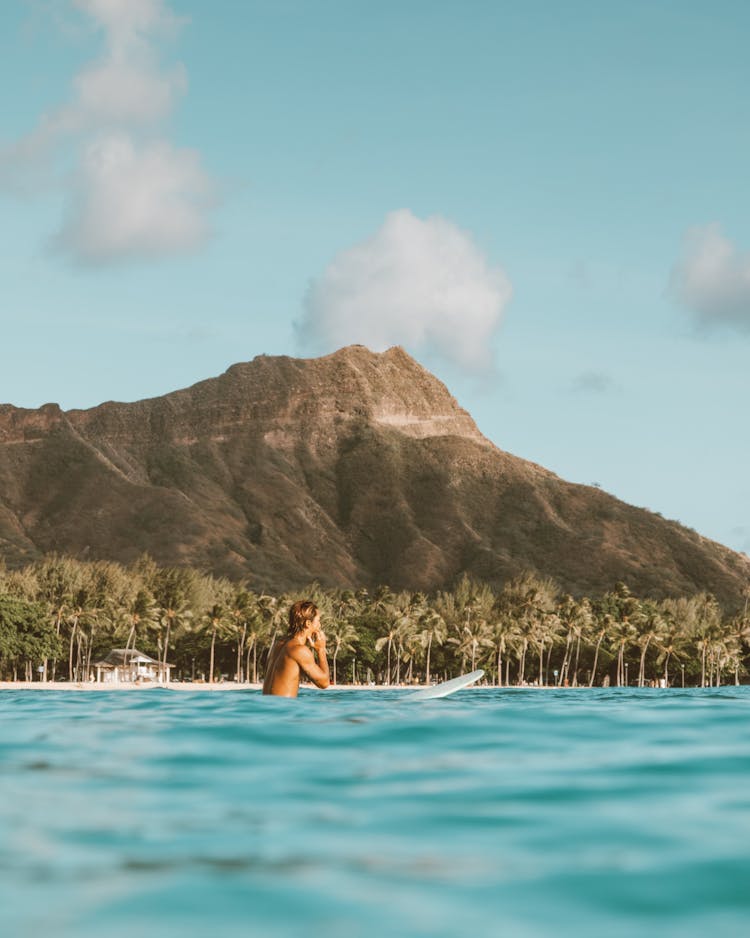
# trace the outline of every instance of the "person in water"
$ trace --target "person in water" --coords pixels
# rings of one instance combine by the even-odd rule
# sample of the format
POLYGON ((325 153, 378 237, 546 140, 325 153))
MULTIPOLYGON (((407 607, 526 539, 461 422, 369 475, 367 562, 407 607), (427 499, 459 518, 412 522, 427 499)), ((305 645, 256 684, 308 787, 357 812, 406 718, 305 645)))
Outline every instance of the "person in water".
POLYGON ((285 638, 271 650, 262 694, 290 697, 297 697, 302 672, 320 689, 327 688, 330 683, 329 668, 326 655, 326 638, 321 628, 319 610, 311 600, 303 600, 293 603, 289 613, 289 629, 285 638), (313 648, 317 654, 317 660, 313 648))

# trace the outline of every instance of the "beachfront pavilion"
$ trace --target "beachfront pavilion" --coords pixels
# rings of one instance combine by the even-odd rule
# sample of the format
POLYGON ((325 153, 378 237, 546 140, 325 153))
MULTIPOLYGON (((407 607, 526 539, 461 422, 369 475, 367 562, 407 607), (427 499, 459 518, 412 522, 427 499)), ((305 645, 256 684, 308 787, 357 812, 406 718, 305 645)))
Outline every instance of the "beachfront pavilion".
POLYGON ((96 663, 96 683, 112 683, 127 682, 132 683, 142 680, 160 683, 168 683, 170 679, 170 672, 174 665, 160 662, 133 648, 131 649, 113 649, 103 660, 96 663))

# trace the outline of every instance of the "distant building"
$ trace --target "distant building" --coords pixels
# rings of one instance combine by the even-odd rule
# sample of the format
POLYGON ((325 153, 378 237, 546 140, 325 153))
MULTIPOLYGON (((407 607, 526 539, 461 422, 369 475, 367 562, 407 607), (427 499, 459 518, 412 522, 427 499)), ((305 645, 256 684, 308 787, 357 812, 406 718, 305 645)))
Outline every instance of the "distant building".
POLYGON ((165 664, 152 658, 136 649, 114 649, 101 661, 95 663, 97 683, 116 683, 125 682, 134 683, 138 681, 153 681, 159 683, 167 683, 170 679, 170 670, 175 666, 171 664, 165 664))

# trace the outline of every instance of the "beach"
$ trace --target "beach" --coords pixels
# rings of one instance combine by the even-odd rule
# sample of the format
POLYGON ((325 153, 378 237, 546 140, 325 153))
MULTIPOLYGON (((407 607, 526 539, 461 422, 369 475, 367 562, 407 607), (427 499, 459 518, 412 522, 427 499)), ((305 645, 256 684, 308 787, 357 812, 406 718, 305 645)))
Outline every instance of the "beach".
MULTIPOLYGON (((206 682, 176 682, 162 683, 145 681, 141 682, 79 682, 57 681, 42 682, 4 681, 0 683, 0 690, 31 691, 67 691, 86 692, 119 691, 126 692, 150 690, 171 690, 183 692, 214 692, 247 690, 256 691, 262 689, 262 682, 241 683, 226 681, 210 683, 206 682)), ((366 685, 358 684, 331 684, 327 690, 356 691, 403 690, 417 690, 434 685, 415 684, 366 685)), ((311 689, 314 685, 303 683, 299 687, 311 689)))

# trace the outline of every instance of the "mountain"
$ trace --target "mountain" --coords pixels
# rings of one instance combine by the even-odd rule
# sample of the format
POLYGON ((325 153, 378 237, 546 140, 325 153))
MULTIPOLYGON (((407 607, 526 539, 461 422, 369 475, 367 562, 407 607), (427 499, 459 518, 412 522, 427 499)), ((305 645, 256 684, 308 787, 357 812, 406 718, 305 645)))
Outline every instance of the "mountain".
POLYGON ((15 567, 52 550, 85 559, 106 558, 128 563, 146 551, 163 565, 191 564, 271 589, 295 587, 316 579, 327 585, 433 589, 451 584, 464 571, 496 585, 527 568, 552 577, 573 594, 597 594, 622 579, 639 595, 682 595, 708 589, 726 604, 736 605, 749 576, 747 558, 657 515, 625 504, 597 488, 568 483, 541 467, 501 451, 485 438, 443 384, 398 347, 378 355, 356 345, 319 359, 262 356, 230 368, 221 376, 159 398, 64 412, 54 403, 35 410, 0 405, 0 557, 15 567))

